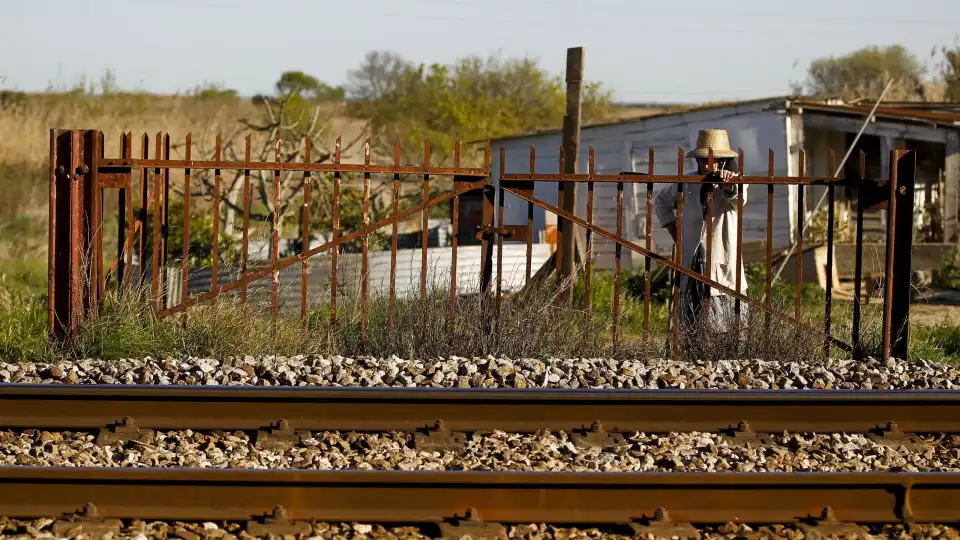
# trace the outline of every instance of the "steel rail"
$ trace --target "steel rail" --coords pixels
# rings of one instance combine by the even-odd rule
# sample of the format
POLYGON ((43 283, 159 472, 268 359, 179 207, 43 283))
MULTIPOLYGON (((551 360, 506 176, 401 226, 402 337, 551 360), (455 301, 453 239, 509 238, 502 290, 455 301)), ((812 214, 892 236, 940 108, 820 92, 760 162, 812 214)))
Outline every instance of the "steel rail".
POLYGON ((956 522, 960 517, 960 473, 600 473, 377 471, 318 471, 203 469, 0 467, 0 515, 11 517, 37 517, 70 514, 92 502, 102 518, 161 520, 245 520, 266 514, 279 505, 288 510, 290 519, 305 520, 416 523, 436 522, 463 515, 472 507, 488 522, 621 523, 652 516, 662 506, 676 522, 703 523, 745 522, 754 523, 790 523, 803 518, 820 516, 825 507, 830 507, 839 521, 862 523, 921 522, 956 522))
POLYGON ((291 428, 306 430, 370 431, 412 431, 435 425, 440 419, 450 431, 476 432, 496 429, 511 432, 531 432, 542 429, 572 431, 599 423, 608 431, 677 432, 701 431, 712 432, 727 431, 746 421, 753 431, 762 433, 803 432, 870 432, 894 422, 905 433, 960 432, 960 391, 788 390, 670 390, 484 389, 284 387, 0 384, 0 429, 89 430, 103 428, 128 417, 145 429, 257 430, 285 420, 291 428))

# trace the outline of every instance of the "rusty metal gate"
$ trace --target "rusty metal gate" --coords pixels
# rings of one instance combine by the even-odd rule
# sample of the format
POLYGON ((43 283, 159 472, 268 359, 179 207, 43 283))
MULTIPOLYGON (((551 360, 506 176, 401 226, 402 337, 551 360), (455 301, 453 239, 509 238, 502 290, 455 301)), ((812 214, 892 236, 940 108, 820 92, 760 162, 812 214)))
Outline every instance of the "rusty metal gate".
MULTIPOLYGON (((486 144, 483 168, 461 167, 460 143, 456 147, 453 167, 431 167, 429 142, 425 145, 423 165, 401 165, 398 142, 391 165, 372 164, 369 140, 363 164, 341 163, 339 139, 332 163, 313 163, 309 139, 302 162, 281 161, 278 139, 275 161, 251 161, 248 144, 244 161, 223 161, 219 135, 214 160, 191 160, 191 137, 187 135, 184 159, 170 159, 170 135, 159 133, 153 138, 154 158, 149 157, 151 141, 146 133, 140 140, 140 158, 133 158, 133 134, 121 135, 117 157, 105 157, 104 135, 98 130, 50 130, 49 330, 52 340, 71 335, 86 317, 96 317, 111 284, 118 290, 149 285, 150 300, 157 317, 169 316, 232 291, 245 303, 249 286, 269 279, 271 317, 277 321, 280 270, 301 265, 300 316, 305 328, 309 312, 307 276, 312 256, 330 253, 330 320, 336 322, 338 294, 338 255, 343 245, 360 240, 362 333, 367 336, 368 236, 382 227, 391 227, 389 303, 389 327, 394 328, 399 222, 419 213, 422 226, 420 294, 427 295, 429 209, 452 204, 452 260, 449 283, 449 317, 455 318, 458 242, 464 233, 480 239, 479 294, 491 300, 491 316, 497 318, 502 296, 503 241, 526 241, 525 284, 533 279, 533 207, 556 214, 562 227, 580 226, 587 231, 585 261, 592 260, 595 235, 615 243, 615 258, 612 336, 615 347, 620 336, 621 260, 623 247, 644 256, 643 335, 649 330, 652 261, 733 297, 738 314, 743 304, 822 336, 827 353, 833 345, 862 355, 861 318, 862 219, 864 208, 887 205, 886 258, 883 295, 882 354, 907 357, 915 155, 902 149, 893 152, 890 178, 881 182, 866 177, 862 154, 859 179, 804 176, 804 152, 800 151, 799 176, 774 176, 774 151, 769 151, 767 176, 744 176, 742 165, 734 184, 767 186, 766 282, 762 300, 741 294, 742 220, 738 218, 735 291, 711 278, 708 263, 705 275, 683 266, 679 245, 671 259, 652 251, 651 238, 654 183, 676 184, 678 191, 678 226, 682 226, 683 185, 707 183, 707 211, 712 215, 713 191, 705 176, 683 175, 684 151, 677 152, 677 175, 657 175, 652 147, 647 174, 596 174, 591 147, 587 173, 565 173, 562 148, 558 174, 534 173, 536 158, 531 148, 529 172, 507 173, 502 147, 498 182, 491 180, 490 147, 486 144), (832 324, 832 280, 827 278, 824 328, 810 328, 802 320, 802 258, 798 256, 794 314, 773 309, 773 188, 778 185, 825 186, 828 191, 827 276, 833 273, 833 206, 835 189, 841 185, 855 190, 858 198, 855 283, 852 332, 849 341, 834 335, 832 324), (213 220, 213 270, 209 290, 190 296, 189 270, 191 170, 214 170, 213 209, 221 206, 221 170, 244 171, 243 243, 240 276, 228 283, 219 283, 219 217, 213 220), (296 255, 280 259, 278 215, 272 212, 270 265, 249 269, 247 257, 250 203, 250 171, 272 171, 275 203, 282 171, 303 174, 302 243, 296 255), (183 171, 183 250, 179 282, 179 300, 171 304, 165 300, 170 291, 164 284, 170 225, 167 209, 171 198, 171 169, 183 171), (333 224, 331 239, 315 247, 308 245, 312 174, 331 174, 333 224), (623 185, 636 183, 646 187, 646 234, 643 246, 623 237, 623 185), (343 174, 363 175, 363 227, 346 233, 340 231, 340 186, 343 174), (586 216, 581 217, 533 196, 536 182, 564 184, 587 184, 586 216), (617 190, 617 227, 613 232, 594 224, 594 184, 614 183, 617 190), (392 212, 388 217, 372 222, 369 209, 371 178, 372 174, 393 176, 392 212), (104 200, 107 192, 117 195, 117 253, 108 266, 104 251, 104 200), (476 191, 482 194, 481 224, 476 231, 457 231, 461 196, 476 191), (528 203, 527 224, 504 224, 504 193, 515 195, 528 203), (399 205, 401 180, 422 182, 422 202, 401 211, 399 205), (431 196, 431 179, 452 177, 452 190, 431 196), (133 255, 141 262, 134 273, 133 255), (152 225, 147 223, 148 209, 153 214, 152 225)), ((585 308, 590 313, 592 265, 584 264, 585 308)), ((798 253, 802 251, 804 211, 797 211, 798 253)), ((679 290, 673 286, 671 320, 676 317, 679 290)), ((707 220, 707 254, 711 253, 712 220, 707 220)), ((735 210, 742 219, 743 200, 735 210)), ((797 207, 803 209, 802 188, 797 207)), ((835 170, 832 151, 829 170, 835 170)))

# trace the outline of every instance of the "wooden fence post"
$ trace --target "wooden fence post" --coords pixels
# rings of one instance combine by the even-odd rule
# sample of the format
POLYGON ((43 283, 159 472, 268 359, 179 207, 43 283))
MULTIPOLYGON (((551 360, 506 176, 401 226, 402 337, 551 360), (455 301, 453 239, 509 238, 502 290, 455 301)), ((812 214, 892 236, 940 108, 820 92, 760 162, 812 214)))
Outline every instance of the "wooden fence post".
MULTIPOLYGON (((567 89, 566 98, 566 114, 563 121, 562 140, 564 159, 564 174, 576 174, 579 154, 582 107, 583 47, 576 47, 567 49, 566 78, 567 89)), ((559 300, 568 306, 572 299, 572 285, 566 282, 573 276, 575 240, 574 227, 573 223, 558 216, 559 240, 558 244, 559 256, 557 262, 559 269, 559 278, 562 289, 559 300)), ((577 184, 573 182, 563 182, 560 191, 562 195, 561 209, 571 214, 576 213, 576 194, 577 184)))

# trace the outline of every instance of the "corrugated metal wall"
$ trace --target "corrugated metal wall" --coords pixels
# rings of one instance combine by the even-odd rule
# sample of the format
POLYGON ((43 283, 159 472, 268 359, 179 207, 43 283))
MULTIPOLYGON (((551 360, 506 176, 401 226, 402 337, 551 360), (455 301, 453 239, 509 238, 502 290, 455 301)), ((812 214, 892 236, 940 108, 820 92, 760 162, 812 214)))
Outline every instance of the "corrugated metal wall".
MULTIPOLYGON (((422 251, 418 249, 398 249, 397 262, 396 291, 397 299, 419 296, 422 261, 422 251)), ((338 295, 344 305, 360 298, 361 253, 341 253, 338 258, 338 295)), ((459 294, 470 294, 479 292, 480 262, 480 246, 461 246, 457 253, 457 288, 459 294)), ((503 290, 507 292, 517 291, 524 285, 526 264, 526 244, 505 242, 503 246, 503 290)), ((330 295, 330 254, 321 254, 311 258, 308 279, 308 297, 312 304, 329 301, 330 295)), ((428 248, 427 283, 431 290, 448 289, 452 259, 452 247, 428 248)), ((378 296, 387 297, 389 290, 391 254, 389 250, 369 253, 369 294, 371 298, 378 296)), ((299 309, 301 285, 301 265, 295 264, 282 270, 279 275, 281 308, 299 309)), ((191 269, 189 276, 189 291, 193 296, 210 290, 212 279, 211 267, 191 269)), ((249 285, 248 298, 250 302, 266 304, 270 302, 271 278, 267 276, 249 285)), ((171 294, 169 305, 174 305, 180 300, 179 267, 172 267, 168 271, 168 290, 171 294)), ((545 244, 533 245, 532 272, 536 272, 550 257, 549 247, 545 244)), ((224 268, 220 270, 220 286, 234 281, 239 274, 238 268, 224 268)), ((497 280, 496 254, 494 250, 493 280, 497 280)), ((149 284, 150 274, 148 269, 146 278, 149 284)))

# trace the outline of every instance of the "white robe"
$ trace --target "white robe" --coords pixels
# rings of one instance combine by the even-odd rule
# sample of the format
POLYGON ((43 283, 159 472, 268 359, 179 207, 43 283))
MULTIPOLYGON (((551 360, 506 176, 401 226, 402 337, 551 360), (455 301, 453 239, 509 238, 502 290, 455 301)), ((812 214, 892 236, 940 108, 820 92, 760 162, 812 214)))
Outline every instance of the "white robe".
MULTIPOLYGON (((732 196, 727 195, 722 187, 737 188, 729 183, 725 186, 719 183, 714 190, 713 201, 713 232, 710 278, 718 283, 736 291, 737 197, 735 191, 732 196)), ((682 266, 691 269, 695 252, 698 246, 703 245, 705 251, 707 244, 707 229, 700 200, 701 182, 684 184, 684 199, 682 233, 682 266)), ((655 194, 654 207, 659 222, 662 227, 676 220, 676 206, 678 191, 676 184, 668 184, 655 194)), ((746 295, 747 285, 742 259, 740 266, 741 280, 740 293, 746 295)), ((744 206, 748 200, 748 185, 743 185, 742 195, 744 206)), ((685 290, 688 277, 680 273, 680 289, 685 290)), ((714 287, 710 290, 713 297, 726 294, 714 287)), ((703 176, 694 171, 687 176, 703 176)))

